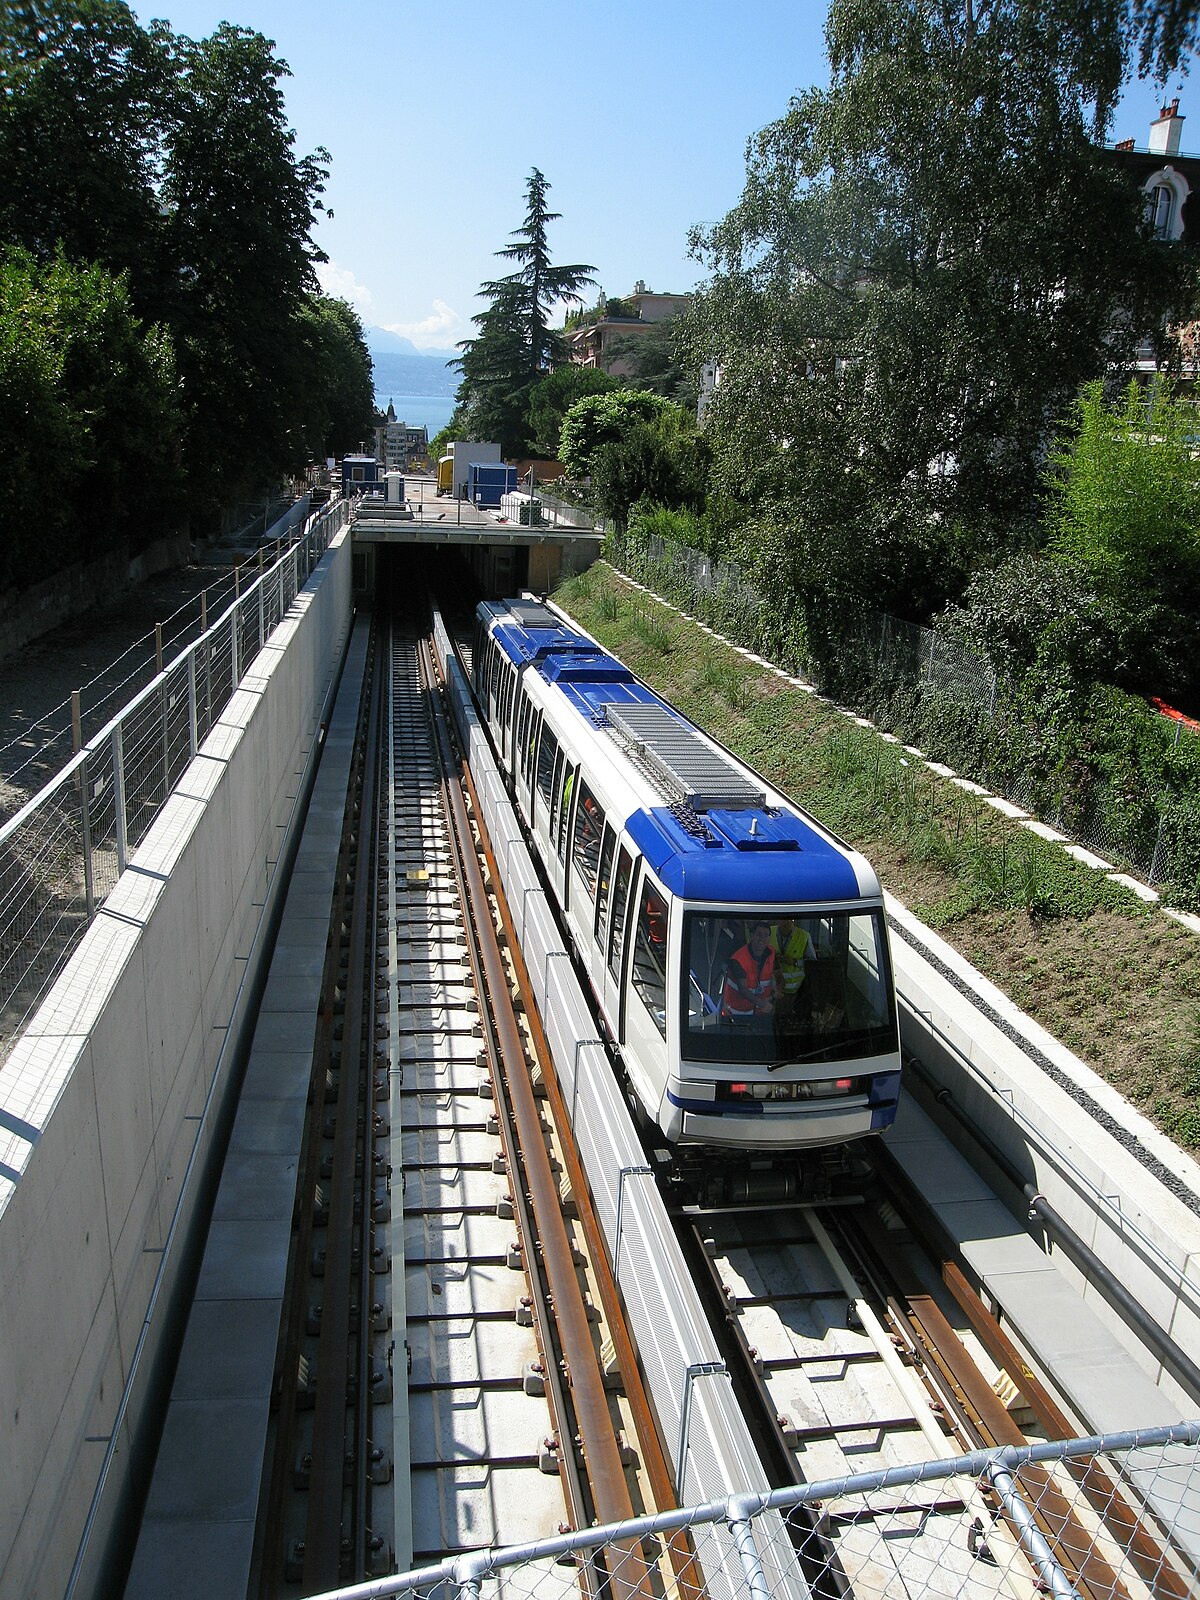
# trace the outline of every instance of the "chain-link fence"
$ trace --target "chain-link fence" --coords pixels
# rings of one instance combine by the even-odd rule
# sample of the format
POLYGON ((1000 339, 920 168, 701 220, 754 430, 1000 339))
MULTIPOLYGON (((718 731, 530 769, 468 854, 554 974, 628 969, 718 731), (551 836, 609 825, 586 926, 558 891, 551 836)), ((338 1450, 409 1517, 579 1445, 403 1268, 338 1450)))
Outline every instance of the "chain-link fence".
MULTIPOLYGON (((653 536, 610 537, 605 551, 621 570, 725 636, 775 662, 972 779, 1002 795, 1055 830, 1153 886, 1168 885, 1180 905, 1200 905, 1200 803, 1193 794, 1137 782, 1111 783, 1080 761, 1061 761, 1045 729, 1032 729, 1017 710, 1018 691, 968 648, 931 629, 881 614, 865 615, 858 629, 839 637, 835 675, 808 650, 803 630, 785 606, 769 598, 739 566, 653 536)), ((1176 722, 1162 743, 1200 737, 1190 725, 1176 722)))
POLYGON ((336 1591, 339 1600, 414 1594, 425 1600, 484 1600, 493 1595, 558 1600, 581 1594, 619 1600, 675 1593, 685 1600, 735 1595, 754 1600, 951 1600, 1019 1600, 1049 1594, 1060 1600, 1194 1600, 1200 1591, 1200 1422, 1064 1441, 984 1450, 944 1461, 892 1468, 764 1494, 735 1495, 724 1501, 569 1534, 512 1548, 471 1552, 419 1570, 336 1591))
POLYGON ((168 795, 215 724, 241 678, 285 614, 347 515, 344 502, 326 508, 252 580, 238 579, 239 592, 222 615, 147 684, 120 713, 90 739, 63 770, 0 828, 0 1062, 59 974, 135 848, 141 843, 168 795))

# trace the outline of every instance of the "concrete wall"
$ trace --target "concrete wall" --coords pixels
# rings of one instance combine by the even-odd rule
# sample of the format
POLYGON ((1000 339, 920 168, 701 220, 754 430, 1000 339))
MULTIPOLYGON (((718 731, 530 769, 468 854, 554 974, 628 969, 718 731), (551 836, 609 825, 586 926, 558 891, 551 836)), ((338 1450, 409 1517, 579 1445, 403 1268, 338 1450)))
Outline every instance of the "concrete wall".
POLYGON ((191 542, 185 534, 158 541, 131 558, 126 551, 117 551, 91 562, 75 564, 29 588, 0 595, 0 660, 66 621, 119 597, 134 583, 189 561, 191 542))
POLYGON ((105 1567, 128 1536, 127 1517, 153 1459, 153 1402, 174 1358, 174 1342, 238 1085, 241 1043, 253 1017, 254 988, 270 953, 269 925, 286 877, 275 868, 302 816, 305 782, 350 625, 350 534, 342 531, 256 662, 97 917, 63 976, 0 1072, 0 1417, 4 1444, 0 1486, 0 1596, 55 1600, 66 1593, 90 1513, 97 1510, 76 1589, 79 1600, 100 1592, 105 1567))

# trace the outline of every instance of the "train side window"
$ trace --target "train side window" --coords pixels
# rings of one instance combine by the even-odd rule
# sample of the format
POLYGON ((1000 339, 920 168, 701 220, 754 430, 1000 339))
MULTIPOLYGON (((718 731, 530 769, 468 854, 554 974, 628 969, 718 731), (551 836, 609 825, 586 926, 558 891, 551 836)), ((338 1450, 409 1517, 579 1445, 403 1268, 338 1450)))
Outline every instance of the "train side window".
POLYGON ((564 790, 563 776, 566 763, 564 751, 559 747, 554 764, 551 782, 551 808, 549 826, 549 833, 552 844, 556 843, 561 822, 565 803, 570 797, 564 790))
POLYGON ((571 823, 571 808, 573 792, 578 779, 579 768, 567 762, 561 794, 561 804, 556 837, 556 846, 559 860, 565 863, 571 823))
POLYGON ((600 854, 597 893, 595 931, 596 941, 603 951, 606 931, 607 915, 610 898, 612 864, 615 844, 615 835, 611 825, 604 823, 600 854))
POLYGON ((536 775, 537 788, 549 811, 554 793, 553 775, 556 760, 559 754, 558 741, 551 729, 543 725, 538 751, 536 775))
POLYGON ((664 899, 652 885, 645 883, 640 899, 633 949, 632 983, 664 1038, 666 1034, 666 956, 668 908, 664 899))
POLYGON ((505 675, 502 710, 502 724, 506 732, 511 726, 512 713, 516 675, 515 670, 508 666, 505 675))
POLYGON ((615 979, 620 980, 624 943, 624 934, 627 918, 630 883, 632 875, 632 859, 623 846, 619 853, 612 905, 611 923, 608 944, 608 964, 610 972, 615 979))
POLYGON ((601 837, 605 821, 604 813, 586 782, 582 778, 579 782, 579 799, 577 804, 572 849, 572 859, 583 880, 589 897, 594 901, 596 897, 601 837))
POLYGON ((542 712, 534 712, 523 753, 522 763, 526 783, 532 789, 536 758, 536 752, 539 740, 542 723, 542 712))

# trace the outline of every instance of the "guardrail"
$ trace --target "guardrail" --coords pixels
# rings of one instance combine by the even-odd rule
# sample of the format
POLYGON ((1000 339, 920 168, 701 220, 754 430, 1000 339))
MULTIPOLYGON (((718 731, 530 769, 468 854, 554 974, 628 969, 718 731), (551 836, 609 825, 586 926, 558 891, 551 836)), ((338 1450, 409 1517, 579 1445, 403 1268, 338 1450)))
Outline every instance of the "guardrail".
POLYGON ((241 680, 321 558, 332 536, 347 520, 347 504, 339 500, 311 519, 303 532, 237 594, 226 610, 81 748, 74 758, 0 829, 0 1064, 56 979, 187 766, 214 727, 241 680))
POLYGON ((417 1593, 425 1600, 481 1600, 485 1594, 535 1596, 542 1600, 567 1600, 581 1593, 618 1595, 636 1590, 621 1574, 651 1541, 657 1550, 686 1533, 699 1571, 739 1571, 741 1580, 733 1592, 750 1600, 768 1600, 779 1592, 772 1568, 794 1580, 799 1563, 821 1563, 799 1511, 816 1510, 840 1571, 826 1566, 820 1592, 838 1592, 848 1576, 858 1600, 895 1594, 1052 1595, 1059 1600, 1077 1600, 1084 1582, 1089 1593, 1147 1594, 1180 1600, 1197 1593, 1200 1563, 1200 1421, 1064 1441, 981 1450, 944 1461, 890 1468, 768 1493, 751 1493, 502 1549, 474 1551, 413 1571, 329 1592, 315 1600, 374 1600, 417 1593), (962 1539, 962 1517, 942 1514, 969 1499, 981 1508, 962 1539))

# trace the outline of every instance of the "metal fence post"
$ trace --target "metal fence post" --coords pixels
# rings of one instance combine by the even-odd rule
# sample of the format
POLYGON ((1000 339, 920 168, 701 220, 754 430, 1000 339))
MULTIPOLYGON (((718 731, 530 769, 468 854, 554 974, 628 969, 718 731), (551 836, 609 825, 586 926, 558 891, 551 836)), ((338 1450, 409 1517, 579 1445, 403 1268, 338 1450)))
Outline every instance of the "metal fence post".
POLYGON ((199 744, 198 694, 195 647, 188 653, 188 693, 189 715, 189 742, 191 755, 193 759, 198 752, 199 744))
POLYGON ((258 609, 259 651, 265 646, 266 634, 265 601, 264 586, 262 581, 263 567, 263 558, 261 548, 258 553, 258 609))
POLYGON ((232 671, 231 690, 235 690, 240 680, 240 633, 241 605, 237 604, 231 614, 231 663, 232 671))
POLYGON ((754 1512, 761 1509, 761 1502, 757 1496, 737 1496, 730 1499, 726 1511, 729 1528, 735 1544, 752 1600, 770 1600, 770 1592, 754 1539, 751 1519, 754 1512))
MULTIPOLYGON (((85 757, 78 770, 75 782, 80 801, 82 850, 86 913, 89 922, 94 914, 94 901, 91 854, 90 817, 87 762, 85 757)), ((73 754, 78 755, 82 747, 81 692, 77 689, 71 695, 73 754)))
POLYGON ((1025 1550, 1048 1592, 1059 1600, 1079 1600, 1078 1592, 1057 1560, 1037 1524, 1033 1514, 1023 1498, 1010 1471, 1000 1463, 989 1464, 988 1475, 998 1494, 1025 1550))
POLYGON ((112 751, 114 782, 114 819, 118 872, 124 872, 127 863, 128 851, 122 724, 118 721, 114 726, 112 738, 112 751))
POLYGON ((1158 818, 1158 825, 1155 844, 1146 883, 1152 888, 1155 884, 1158 873, 1159 855, 1162 842, 1165 817, 1164 812, 1160 810, 1158 818))

